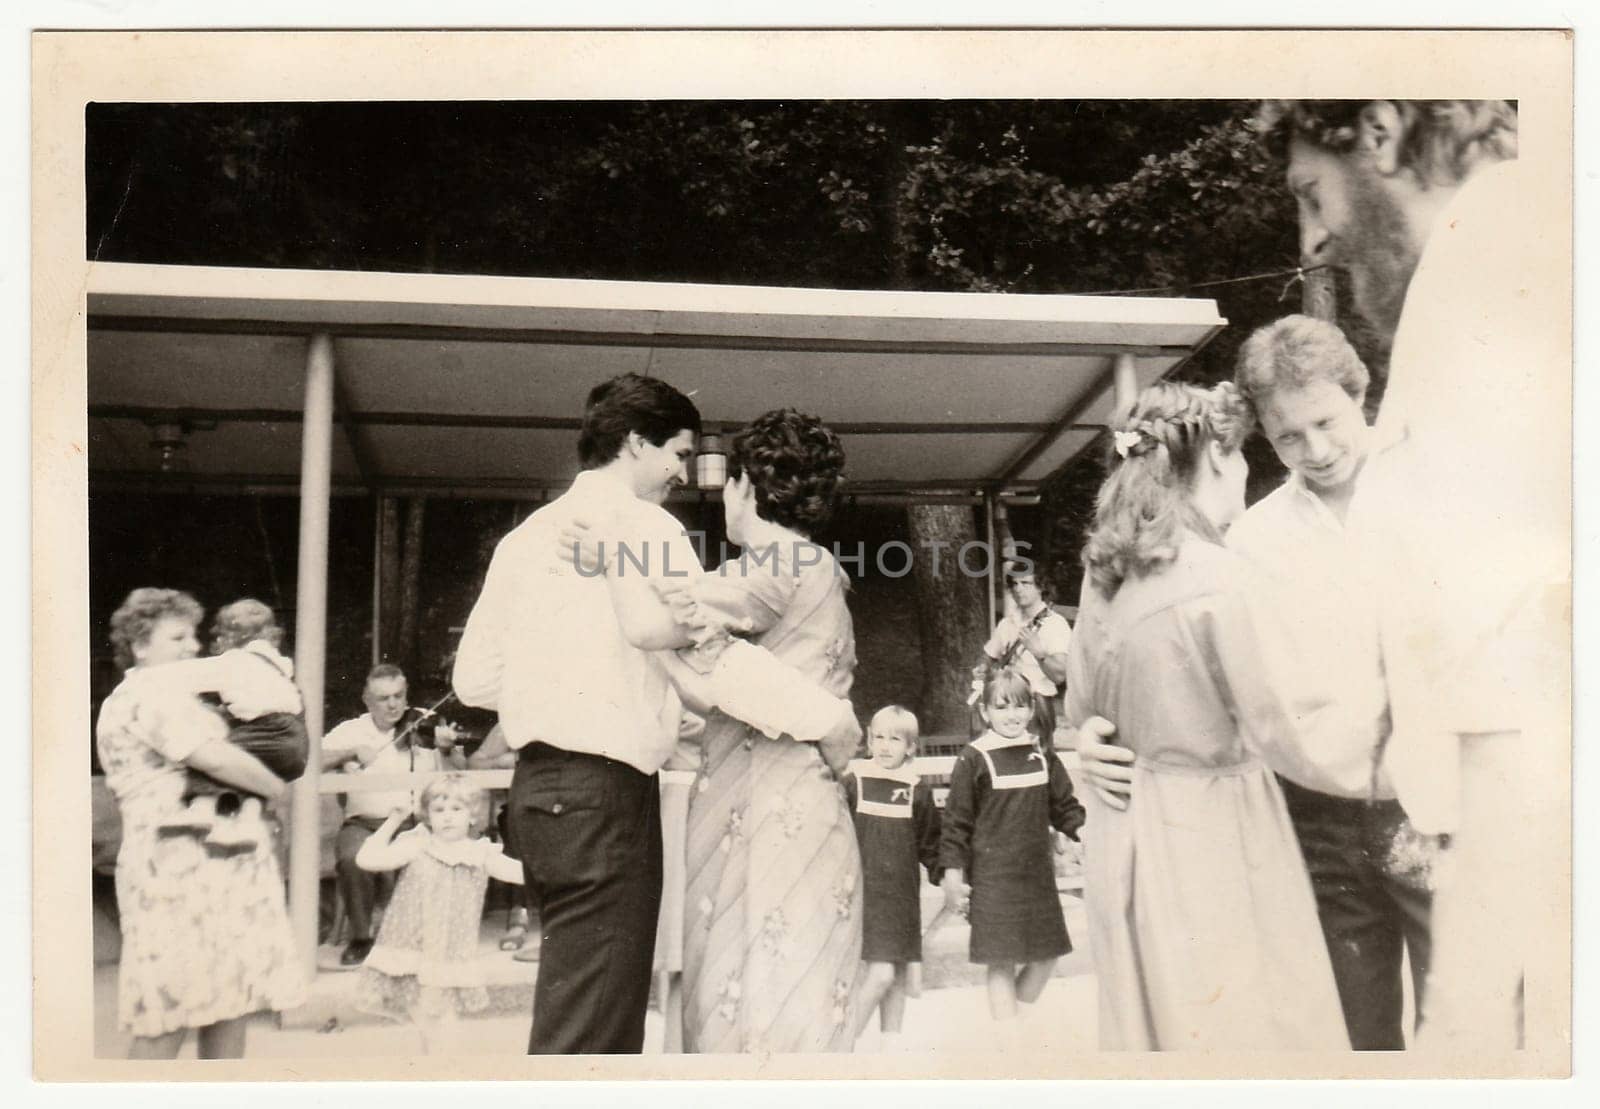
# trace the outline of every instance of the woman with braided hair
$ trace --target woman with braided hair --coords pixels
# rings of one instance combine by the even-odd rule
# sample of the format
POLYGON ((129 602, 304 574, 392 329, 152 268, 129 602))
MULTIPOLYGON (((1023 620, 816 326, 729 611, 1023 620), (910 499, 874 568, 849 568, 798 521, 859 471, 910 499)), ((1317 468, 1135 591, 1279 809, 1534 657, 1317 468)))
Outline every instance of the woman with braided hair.
POLYGON ((1088 573, 1068 660, 1067 715, 1074 727, 1095 714, 1117 721, 1119 741, 1134 750, 1135 802, 1120 812, 1087 790, 1086 897, 1099 993, 1101 1046, 1109 1049, 1347 1050, 1349 1043, 1306 868, 1273 771, 1292 735, 1289 716, 1270 686, 1243 597, 1240 564, 1221 544, 1222 533, 1242 510, 1247 465, 1239 449, 1251 425, 1247 407, 1230 384, 1208 389, 1164 382, 1142 392, 1113 432, 1116 460, 1098 495, 1095 522, 1083 555, 1088 573))

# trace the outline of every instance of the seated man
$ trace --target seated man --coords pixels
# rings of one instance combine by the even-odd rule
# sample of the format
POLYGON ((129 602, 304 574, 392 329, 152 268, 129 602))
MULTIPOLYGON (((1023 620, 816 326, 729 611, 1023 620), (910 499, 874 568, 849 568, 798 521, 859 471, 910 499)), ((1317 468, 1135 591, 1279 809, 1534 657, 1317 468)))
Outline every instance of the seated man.
MULTIPOLYGON (((466 768, 465 755, 455 743, 455 730, 442 723, 435 732, 436 750, 418 747, 414 721, 402 722, 407 714, 407 679, 397 666, 382 664, 369 671, 362 694, 367 713, 338 725, 323 737, 322 769, 356 773, 393 774, 466 768)), ((415 806, 416 790, 349 792, 345 806, 345 817, 336 842, 336 874, 351 928, 351 939, 341 957, 342 966, 359 966, 372 947, 374 935, 373 912, 381 893, 386 897, 394 875, 365 871, 356 865, 356 854, 396 806, 415 806)))

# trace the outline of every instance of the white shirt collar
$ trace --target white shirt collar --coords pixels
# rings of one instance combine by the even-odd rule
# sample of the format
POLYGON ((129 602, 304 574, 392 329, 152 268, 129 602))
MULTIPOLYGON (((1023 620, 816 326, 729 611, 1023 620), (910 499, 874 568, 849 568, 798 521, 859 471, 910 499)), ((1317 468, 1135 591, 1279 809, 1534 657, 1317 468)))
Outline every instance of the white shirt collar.
POLYGON ((619 474, 609 469, 590 469, 581 471, 574 480, 574 488, 581 488, 585 494, 599 499, 637 501, 641 500, 629 482, 619 474))

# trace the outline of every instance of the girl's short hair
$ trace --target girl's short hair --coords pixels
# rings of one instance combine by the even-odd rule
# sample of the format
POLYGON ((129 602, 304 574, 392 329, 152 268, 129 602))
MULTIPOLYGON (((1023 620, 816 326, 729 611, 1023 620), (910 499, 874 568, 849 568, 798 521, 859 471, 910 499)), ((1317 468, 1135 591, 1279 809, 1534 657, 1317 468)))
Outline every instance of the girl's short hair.
POLYGON ((459 772, 432 779, 422 791, 420 799, 421 821, 427 825, 429 807, 436 798, 449 798, 461 801, 468 810, 471 831, 473 835, 481 834, 487 826, 488 816, 488 793, 459 772))
POLYGON ((1211 443, 1230 453, 1239 449, 1254 423, 1248 406, 1232 382, 1209 388, 1163 381, 1144 390, 1113 427, 1117 457, 1097 496, 1095 520, 1082 556, 1094 587, 1105 597, 1113 597, 1126 577, 1155 573, 1175 559, 1185 527, 1207 534, 1212 530, 1191 504, 1189 487, 1211 443))
POLYGON ((132 590, 111 617, 109 637, 119 669, 128 669, 135 664, 134 647, 146 643, 158 621, 170 617, 182 619, 197 627, 204 615, 204 609, 191 594, 178 590, 148 587, 132 590))
POLYGON ((1032 688, 1027 678, 1018 670, 1012 667, 1001 667, 992 671, 985 679, 981 704, 988 707, 998 707, 1011 705, 1032 707, 1033 703, 1032 688))
POLYGON ((881 708, 874 713, 869 722, 869 729, 878 728, 905 741, 908 745, 915 746, 919 737, 919 723, 916 716, 908 709, 898 704, 890 704, 881 708))
POLYGON ((257 640, 265 641, 275 648, 281 645, 284 630, 277 624, 272 608, 254 598, 244 598, 224 606, 216 612, 211 628, 212 652, 218 654, 257 640))

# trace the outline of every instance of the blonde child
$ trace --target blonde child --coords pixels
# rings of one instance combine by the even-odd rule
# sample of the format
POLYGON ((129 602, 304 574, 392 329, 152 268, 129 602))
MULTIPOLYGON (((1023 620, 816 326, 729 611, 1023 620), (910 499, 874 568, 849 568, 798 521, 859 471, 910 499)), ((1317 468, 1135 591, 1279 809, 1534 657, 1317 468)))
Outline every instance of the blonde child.
POLYGON ((524 880, 522 865, 506 856, 497 844, 482 836, 488 808, 486 794, 463 775, 448 774, 431 782, 421 794, 422 824, 398 837, 394 834, 412 813, 398 806, 356 854, 356 864, 367 871, 402 871, 374 944, 361 969, 357 993, 359 1007, 398 1019, 409 1020, 417 1026, 424 1051, 430 1050, 460 1015, 483 1010, 488 1000, 478 956, 479 927, 489 878, 521 886, 524 880))
POLYGON ((1030 729, 1035 707, 1028 679, 1017 671, 1003 668, 986 679, 979 710, 988 729, 965 748, 956 760, 943 817, 941 857, 946 908, 967 914, 971 922, 970 959, 988 967, 987 984, 991 1015, 999 1022, 1016 1018, 1018 1002, 1032 1003, 1041 995, 1059 957, 1072 951, 1056 888, 1051 827, 1074 839, 1086 819, 1063 765, 1030 729))
MULTIPOLYGON (((173 663, 168 677, 181 683, 187 691, 214 703, 228 727, 227 741, 257 757, 274 775, 291 782, 304 772, 308 743, 302 718, 303 700, 293 680, 293 663, 278 651, 283 635, 270 606, 247 597, 219 609, 212 627, 212 657, 173 663)), ((191 769, 186 771, 183 812, 164 825, 169 829, 190 829, 204 833, 207 843, 220 847, 252 848, 269 836, 263 817, 263 800, 191 769)))
POLYGON ((885 1049, 894 1049, 902 1029, 910 964, 922 961, 918 865, 924 867, 936 885, 940 846, 938 814, 929 785, 921 781, 913 765, 919 732, 917 717, 901 705, 887 705, 874 714, 867 729, 868 761, 854 763, 844 781, 862 858, 863 880, 863 929, 862 960, 866 965, 858 1011, 858 1036, 877 1010, 885 1049))

